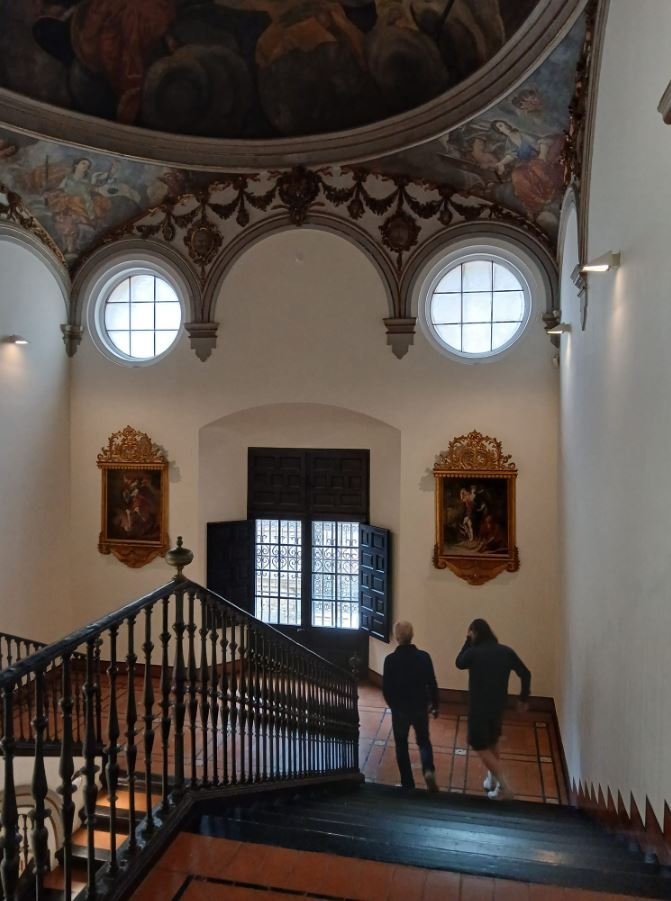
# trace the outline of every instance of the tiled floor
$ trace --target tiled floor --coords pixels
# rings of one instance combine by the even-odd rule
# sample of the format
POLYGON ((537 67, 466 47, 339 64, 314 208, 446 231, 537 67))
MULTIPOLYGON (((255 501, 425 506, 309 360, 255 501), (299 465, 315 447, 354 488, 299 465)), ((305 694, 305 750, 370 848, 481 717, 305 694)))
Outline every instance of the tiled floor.
POLYGON ((530 884, 346 858, 316 852, 300 851, 183 833, 177 837, 163 857, 132 897, 131 901, 277 901, 297 896, 315 901, 460 901, 637 901, 634 897, 530 884))
MULTIPOLYGON (((553 803, 566 803, 566 790, 562 779, 559 747, 551 715, 532 711, 522 714, 511 710, 506 716, 500 745, 501 753, 513 791, 520 800, 553 803)), ((482 784, 485 773, 477 755, 469 750, 467 740, 467 711, 464 705, 443 703, 438 719, 429 721, 438 784, 441 790, 482 794, 482 784)), ((360 735, 360 767, 367 780, 388 784, 397 784, 399 777, 391 728, 391 715, 378 688, 364 684, 359 693, 360 735)), ((411 734, 411 758, 417 786, 423 787, 419 755, 411 734)))
MULTIPOLYGON (((511 901, 634 901, 633 897, 530 884, 414 868, 197 835, 184 832, 178 836, 133 896, 132 901, 283 901, 292 896, 321 901, 511 901)), ((501 748, 513 789, 520 799, 557 804, 566 801, 561 775, 559 749, 550 714, 522 713, 511 712, 505 719, 501 748)), ((430 722, 438 784, 443 791, 482 793, 483 770, 477 756, 469 751, 466 740, 466 708, 461 705, 443 705, 439 718, 430 722)), ((368 780, 392 785, 399 782, 389 713, 379 688, 368 685, 360 687, 360 767, 368 780)), ((422 784, 419 756, 411 741, 411 755, 418 785, 422 784)))

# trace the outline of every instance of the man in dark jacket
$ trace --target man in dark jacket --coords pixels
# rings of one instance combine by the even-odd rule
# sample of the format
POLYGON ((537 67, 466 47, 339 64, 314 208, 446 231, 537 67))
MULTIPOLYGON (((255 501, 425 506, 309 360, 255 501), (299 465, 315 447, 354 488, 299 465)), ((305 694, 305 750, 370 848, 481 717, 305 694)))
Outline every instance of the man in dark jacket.
POLYGON ((430 707, 435 719, 438 711, 438 688, 430 655, 412 644, 413 628, 411 623, 402 620, 394 625, 394 636, 398 644, 397 650, 385 657, 383 675, 383 694, 392 714, 392 723, 396 752, 402 788, 413 789, 415 785, 411 767, 408 746, 408 738, 410 727, 414 728, 417 744, 419 748, 424 777, 429 791, 437 791, 432 748, 429 736, 428 712, 430 707))
POLYGON ((456 659, 456 668, 469 670, 469 696, 468 741, 473 750, 477 752, 488 771, 483 786, 491 800, 505 799, 513 797, 501 765, 498 750, 498 742, 501 734, 503 714, 506 704, 510 672, 514 671, 520 678, 521 688, 518 709, 526 711, 530 688, 531 673, 511 648, 499 643, 487 622, 477 618, 470 625, 465 643, 456 659))

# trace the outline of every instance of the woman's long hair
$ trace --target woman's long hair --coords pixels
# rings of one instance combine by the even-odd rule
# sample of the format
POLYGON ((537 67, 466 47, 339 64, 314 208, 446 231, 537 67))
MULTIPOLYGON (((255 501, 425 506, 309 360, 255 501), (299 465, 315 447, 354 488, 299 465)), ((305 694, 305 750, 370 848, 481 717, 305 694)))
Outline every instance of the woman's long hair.
POLYGON ((489 641, 498 643, 498 639, 487 622, 483 619, 475 619, 468 629, 474 633, 473 645, 477 645, 481 643, 489 641))

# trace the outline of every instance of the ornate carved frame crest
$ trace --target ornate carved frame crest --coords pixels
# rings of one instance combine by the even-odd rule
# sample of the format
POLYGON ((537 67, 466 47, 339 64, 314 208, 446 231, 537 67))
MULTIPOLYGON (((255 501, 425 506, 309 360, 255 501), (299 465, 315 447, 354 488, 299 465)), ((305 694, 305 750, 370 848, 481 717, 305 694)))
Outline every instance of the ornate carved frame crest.
POLYGON ((156 557, 165 555, 169 545, 167 528, 168 512, 168 459, 148 435, 127 426, 123 430, 113 433, 98 455, 97 464, 102 473, 101 527, 98 548, 102 554, 112 554, 129 567, 137 568, 146 564, 156 557))
POLYGON ((516 520, 515 493, 517 470, 509 455, 503 455, 501 442, 475 431, 451 440, 446 451, 437 456, 434 467, 436 532, 433 560, 435 568, 450 570, 473 585, 481 585, 505 571, 514 572, 520 568, 515 531, 516 520))

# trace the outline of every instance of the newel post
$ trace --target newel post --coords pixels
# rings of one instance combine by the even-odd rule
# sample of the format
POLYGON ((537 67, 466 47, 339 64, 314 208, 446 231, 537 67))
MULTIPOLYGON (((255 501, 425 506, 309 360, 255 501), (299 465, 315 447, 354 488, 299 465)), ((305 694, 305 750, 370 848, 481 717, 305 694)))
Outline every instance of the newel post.
POLYGON ((174 578, 175 582, 187 579, 182 573, 183 568, 188 565, 193 561, 194 555, 190 549, 183 547, 183 541, 182 536, 178 536, 176 546, 170 549, 165 555, 165 559, 168 564, 175 567, 177 572, 174 578))

